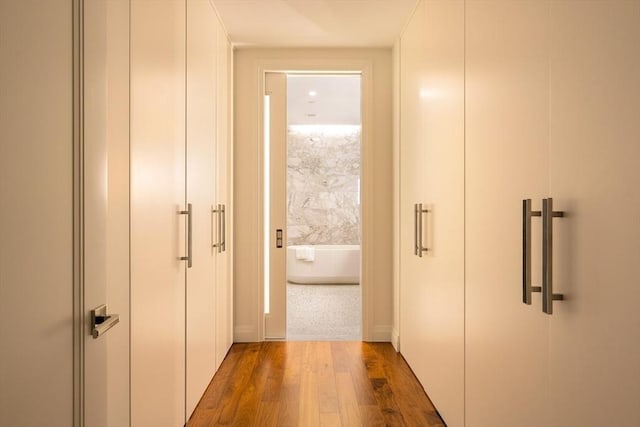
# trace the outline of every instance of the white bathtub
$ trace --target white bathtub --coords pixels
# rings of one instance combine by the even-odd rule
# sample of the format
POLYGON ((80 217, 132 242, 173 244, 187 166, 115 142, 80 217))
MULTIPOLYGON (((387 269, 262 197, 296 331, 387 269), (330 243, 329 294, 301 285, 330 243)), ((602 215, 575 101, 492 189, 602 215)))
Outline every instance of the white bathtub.
POLYGON ((314 251, 314 261, 309 261, 301 260, 296 258, 296 249, 300 246, 287 246, 287 280, 292 283, 305 284, 358 284, 360 275, 360 245, 313 245, 314 251))

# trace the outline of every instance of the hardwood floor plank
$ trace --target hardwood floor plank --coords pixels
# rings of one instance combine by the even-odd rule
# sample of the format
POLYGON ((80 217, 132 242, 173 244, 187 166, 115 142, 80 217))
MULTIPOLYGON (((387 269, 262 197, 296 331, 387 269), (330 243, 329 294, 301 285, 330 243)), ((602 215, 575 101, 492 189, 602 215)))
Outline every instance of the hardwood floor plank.
POLYGON ((379 407, 375 405, 362 405, 359 407, 363 426, 372 427, 386 426, 390 426, 399 427, 405 424, 390 424, 386 423, 382 415, 379 407))
POLYGON ((354 384, 355 389, 359 391, 356 396, 359 405, 376 405, 376 399, 370 382, 366 364, 365 366, 363 347, 367 345, 367 343, 356 342, 358 343, 350 343, 347 347, 347 352, 350 358, 350 370, 354 384))
POLYGON ((321 413, 320 416, 320 427, 332 427, 341 426, 341 421, 340 414, 338 413, 321 413))
POLYGON ((221 424, 229 424, 235 419, 239 405, 244 391, 247 384, 250 380, 262 347, 261 343, 252 343, 247 345, 243 353, 243 357, 238 363, 233 376, 227 385, 224 396, 223 396, 217 412, 218 416, 217 422, 221 424))
POLYGON ((285 366, 285 359, 288 348, 284 342, 274 342, 269 345, 271 350, 270 355, 270 371, 262 395, 262 402, 277 402, 279 399, 284 378, 285 366))
POLYGON ((343 372, 350 372, 351 363, 350 362, 351 358, 347 348, 348 343, 344 342, 332 342, 331 344, 332 354, 334 369, 336 373, 343 372))
POLYGON ((388 425, 405 425, 404 419, 400 410, 395 400, 394 394, 385 378, 372 378, 371 382, 377 402, 377 407, 380 411, 384 419, 384 422, 388 425))
POLYGON ((289 384, 283 386, 281 394, 279 416, 277 426, 297 426, 299 417, 300 386, 300 384, 289 384))
POLYGON ((367 372, 369 378, 385 378, 386 376, 384 369, 384 358, 377 350, 379 343, 362 343, 362 353, 365 365, 367 372))
POLYGON ((302 363, 302 353, 304 349, 304 343, 298 342, 287 342, 285 348, 284 363, 284 372, 281 389, 280 398, 280 411, 277 425, 285 427, 298 425, 301 375, 302 363))
POLYGON ((350 373, 338 372, 340 373, 336 373, 336 382, 338 394, 340 418, 341 417, 341 425, 345 427, 356 426, 363 426, 357 399, 352 377, 350 373))
POLYGON ((319 401, 318 405, 320 414, 335 414, 339 416, 338 396, 336 386, 331 343, 327 342, 323 342, 318 344, 317 352, 318 374, 318 397, 319 401))
POLYGON ((234 374, 237 368, 237 364, 242 358, 247 345, 245 344, 238 344, 232 346, 227 355, 208 387, 197 407, 202 409, 205 408, 210 409, 217 408, 230 381, 234 381, 234 374), (213 385, 214 381, 216 384, 215 388, 213 385))
POLYGON ((309 370, 304 372, 301 379, 299 409, 299 425, 313 427, 319 426, 319 406, 317 373, 309 370))
POLYGON ((280 402, 267 401, 269 402, 259 402, 257 408, 255 420, 255 425, 261 427, 274 427, 278 425, 280 406, 280 402))
POLYGON ((246 425, 248 426, 256 424, 257 409, 265 388, 271 367, 271 361, 274 357, 275 346, 271 345, 273 343, 263 343, 252 373, 243 390, 232 425, 246 425))
POLYGON ((206 391, 188 423, 188 427, 229 426, 303 426, 394 426, 445 427, 423 389, 402 357, 387 343, 335 342, 264 342, 247 344, 234 344, 206 391))
POLYGON ((388 383, 397 396, 402 396, 396 402, 403 416, 405 422, 407 426, 413 426, 417 427, 421 426, 446 427, 444 423, 437 414, 435 408, 403 357, 390 346, 377 346, 376 351, 382 354, 384 362, 383 366, 388 383))

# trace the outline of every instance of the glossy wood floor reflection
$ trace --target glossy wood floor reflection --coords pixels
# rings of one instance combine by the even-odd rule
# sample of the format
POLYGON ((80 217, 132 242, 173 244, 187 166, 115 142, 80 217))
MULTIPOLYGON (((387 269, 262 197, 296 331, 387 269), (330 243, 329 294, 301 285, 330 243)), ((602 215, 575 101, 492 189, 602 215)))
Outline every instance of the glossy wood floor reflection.
POLYGON ((387 343, 337 342, 263 342, 265 343, 234 344, 189 421, 188 427, 227 425, 242 426, 445 426, 424 391, 402 357, 387 343))

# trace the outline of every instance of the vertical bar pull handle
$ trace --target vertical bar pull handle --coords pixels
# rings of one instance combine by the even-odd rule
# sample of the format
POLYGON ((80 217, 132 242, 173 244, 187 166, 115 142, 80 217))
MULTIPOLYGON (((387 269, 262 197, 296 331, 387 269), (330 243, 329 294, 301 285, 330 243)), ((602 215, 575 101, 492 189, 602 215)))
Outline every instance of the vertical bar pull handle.
POLYGON ((216 214, 216 231, 215 242, 212 247, 217 249, 217 253, 222 253, 221 232, 221 218, 222 212, 220 204, 217 204, 216 208, 212 209, 212 213, 216 214))
POLYGON ((221 204, 220 207, 222 211, 222 223, 221 244, 220 242, 221 247, 221 251, 224 252, 226 251, 226 204, 221 204))
POLYGON ((543 262, 542 297, 543 312, 547 314, 553 314, 553 301, 560 301, 564 299, 564 294, 553 294, 553 217, 564 217, 564 211, 553 211, 553 198, 548 198, 542 200, 543 238, 543 262))
POLYGON ((541 292, 541 287, 537 286, 532 286, 531 281, 531 216, 541 217, 541 211, 532 211, 531 204, 531 199, 524 199, 522 205, 522 243, 523 247, 522 252, 522 270, 523 274, 522 281, 523 292, 522 296, 524 304, 531 305, 532 301, 532 292, 541 292))
POLYGON ((179 214, 187 215, 187 256, 181 257, 180 256, 180 260, 187 261, 187 267, 190 268, 192 267, 193 240, 192 237, 192 205, 193 204, 189 203, 186 210, 179 211, 179 214))
POLYGON ((217 242, 216 244, 217 252, 220 253, 222 252, 222 240, 221 236, 222 232, 222 213, 221 204, 217 204, 217 211, 216 209, 217 215, 217 242))
POLYGON ((414 255, 418 256, 418 208, 418 204, 414 204, 414 255))
POLYGON ((423 204, 419 203, 421 204, 417 204, 416 213, 418 217, 417 236, 417 242, 418 240, 417 249, 417 255, 421 258, 423 253, 429 250, 427 247, 423 246, 423 214, 430 212, 428 209, 423 208, 423 204))
POLYGON ((211 212, 213 217, 215 214, 216 220, 216 230, 214 234, 213 229, 213 224, 212 227, 212 248, 217 248, 218 246, 218 234, 219 224, 218 211, 216 206, 215 209, 212 205, 211 212))

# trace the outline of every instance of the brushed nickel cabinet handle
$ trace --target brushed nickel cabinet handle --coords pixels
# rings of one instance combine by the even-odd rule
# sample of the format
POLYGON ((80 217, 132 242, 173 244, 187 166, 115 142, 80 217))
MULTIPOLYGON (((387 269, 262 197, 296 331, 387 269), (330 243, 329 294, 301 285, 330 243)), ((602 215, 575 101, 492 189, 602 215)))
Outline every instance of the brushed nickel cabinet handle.
POLYGON ((421 258, 423 253, 429 251, 429 249, 423 245, 422 236, 423 238, 423 215, 430 212, 430 209, 423 208, 423 204, 421 203, 417 205, 416 213, 418 217, 417 236, 417 255, 421 258))
POLYGON ((186 210, 179 211, 179 214, 183 215, 187 215, 187 225, 188 229, 187 234, 187 256, 181 257, 180 256, 180 260, 187 261, 187 267, 190 268, 192 267, 192 255, 193 251, 192 238, 192 205, 193 204, 189 203, 186 210))
POLYGON ((418 256, 418 204, 414 204, 414 255, 418 256))
POLYGON ((224 252, 226 251, 226 205, 221 203, 220 207, 222 214, 221 237, 221 241, 220 245, 221 247, 221 251, 224 252))
POLYGON ((531 199, 524 199, 522 202, 522 274, 522 286, 523 290, 522 297, 523 304, 531 305, 532 301, 532 292, 541 292, 541 286, 532 286, 531 281, 531 217, 541 217, 541 211, 532 211, 531 204, 531 199))
POLYGON ((543 312, 547 314, 553 314, 553 301, 561 301, 565 298, 563 294, 553 294, 553 217, 564 217, 564 211, 553 211, 553 198, 548 198, 542 200, 543 238, 543 268, 542 291, 542 304, 543 312))
POLYGON ((216 237, 215 235, 216 242, 211 246, 217 249, 217 253, 222 253, 221 232, 222 227, 221 222, 221 218, 222 212, 220 204, 217 204, 216 209, 212 209, 212 213, 216 215, 216 237))

